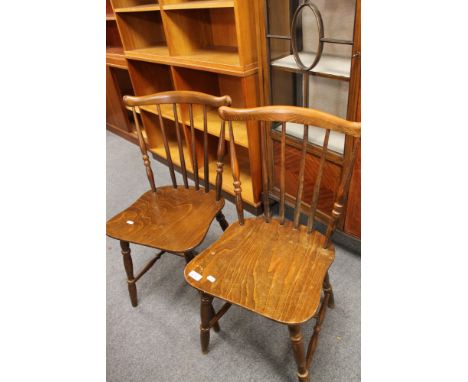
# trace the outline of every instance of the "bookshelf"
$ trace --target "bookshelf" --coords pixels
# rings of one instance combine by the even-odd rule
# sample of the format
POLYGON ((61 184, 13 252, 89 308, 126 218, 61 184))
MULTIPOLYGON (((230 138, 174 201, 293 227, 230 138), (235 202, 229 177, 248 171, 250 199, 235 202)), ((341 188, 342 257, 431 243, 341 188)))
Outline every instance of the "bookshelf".
MULTIPOLYGON (((234 107, 254 107, 260 105, 257 52, 256 17, 248 0, 111 0, 106 10, 106 22, 111 24, 108 28, 107 60, 112 82, 107 97, 114 98, 114 107, 124 94, 146 95, 169 90, 192 90, 220 96, 228 95, 232 98, 234 107), (113 97, 109 94, 112 90, 117 93, 113 97)), ((258 214, 261 210, 261 174, 259 128, 255 122, 239 122, 234 124, 236 141, 240 164, 243 195, 248 210, 258 214)), ((138 117, 141 119, 149 149, 155 158, 164 163, 166 159, 161 133, 158 111, 154 105, 139 108, 138 117)), ((221 122, 216 110, 209 110, 208 115, 210 183, 214 185, 216 177, 216 155, 221 122)), ((179 166, 180 162, 174 129, 174 116, 171 105, 161 106, 161 116, 169 136, 169 146, 175 167, 179 166)), ((188 108, 183 105, 178 107, 178 119, 183 124, 184 156, 188 171, 193 177, 188 108)), ((110 123, 108 113, 108 128, 131 141, 135 141, 131 119, 128 115, 128 110, 124 110, 120 119, 120 131, 115 129, 116 121, 110 123)), ((223 190, 228 198, 234 195, 229 157, 229 147, 227 143, 223 181, 223 190)), ((194 106, 195 141, 202 147, 203 120, 201 107, 194 106)), ((201 170, 199 176, 204 179, 201 170)), ((228 133, 225 140, 229 141, 228 133)))

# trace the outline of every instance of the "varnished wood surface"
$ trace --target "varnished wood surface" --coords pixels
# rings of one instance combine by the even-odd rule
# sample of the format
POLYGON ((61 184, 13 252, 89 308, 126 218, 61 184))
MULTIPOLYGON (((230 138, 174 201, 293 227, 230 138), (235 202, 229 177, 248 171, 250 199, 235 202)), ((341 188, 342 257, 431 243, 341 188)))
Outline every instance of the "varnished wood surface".
POLYGON ((355 137, 360 137, 361 126, 360 122, 352 122, 330 114, 316 110, 293 106, 265 106, 248 109, 239 109, 228 107, 222 107, 218 110, 222 119, 229 120, 245 121, 250 120, 258 120, 280 122, 292 122, 296 123, 316 126, 324 129, 328 129, 346 134, 355 137))
POLYGON ((115 127, 125 133, 131 133, 132 129, 127 113, 123 106, 122 99, 122 91, 125 91, 125 84, 122 80, 123 74, 119 75, 118 71, 122 71, 126 74, 124 69, 114 68, 106 66, 106 123, 115 127))
POLYGON ((325 275, 334 258, 334 249, 332 245, 326 250, 322 249, 325 237, 316 231, 308 235, 305 226, 300 226, 298 230, 293 229, 292 222, 287 221, 283 226, 275 219, 266 224, 263 219, 245 219, 245 224, 241 226, 238 222, 233 223, 216 242, 200 254, 188 264, 184 272, 187 282, 194 287, 208 294, 238 305, 276 321, 288 324, 298 324, 309 320, 316 312, 320 302, 320 295, 325 275), (193 269, 204 277, 197 282, 188 275, 193 269), (211 275, 216 279, 213 283, 206 278, 211 275))
MULTIPOLYGON (((361 14, 360 10, 361 4, 360 0, 356 0, 356 15, 354 33, 354 37, 355 43, 353 47, 353 56, 351 69, 352 75, 350 86, 350 101, 348 105, 348 118, 352 120, 361 121, 361 14)), ((345 232, 360 238, 361 232, 361 151, 359 151, 351 181, 350 190, 348 198, 348 202, 345 215, 344 228, 345 232)), ((348 143, 348 150, 351 151, 352 143, 348 143)))
MULTIPOLYGON (((229 0, 203 1, 168 0, 163 1, 137 0, 113 0, 112 5, 117 14, 116 19, 123 45, 120 65, 128 63, 128 70, 137 96, 173 90, 193 90, 215 95, 231 95, 235 107, 253 107, 258 105, 256 44, 255 27, 256 19, 250 2, 229 0), (205 72, 211 77, 206 81, 199 80, 205 72)), ((235 122, 237 144, 249 150, 240 150, 241 178, 244 184, 244 197, 251 207, 258 208, 261 191, 258 140, 258 129, 254 128, 255 122, 235 122)), ((147 136, 148 148, 157 155, 164 151, 160 118, 154 105, 141 106, 142 111, 149 111, 153 116, 142 112, 142 120, 147 136)), ((218 136, 220 123, 216 108, 208 109, 207 120, 209 138, 218 136)), ((193 107, 194 129, 204 131, 204 116, 198 108, 193 107)), ((179 114, 185 126, 180 124, 183 139, 190 135, 188 113, 182 110, 179 114)), ((216 146, 209 140, 209 170, 204 173, 212 176, 216 146)), ((185 159, 187 168, 193 167, 193 148, 189 137, 186 146, 189 156, 185 159)), ((167 119, 174 121, 172 111, 167 112, 167 105, 161 105, 164 124, 167 119)), ((232 182, 223 182, 223 188, 232 189, 232 182)), ((200 147, 200 136, 196 130, 195 139, 200 147)), ((169 152, 174 148, 173 142, 169 142, 169 152)), ((181 161, 173 156, 173 162, 181 161)), ((224 169, 231 171, 229 164, 224 169)), ((162 157, 169 157, 166 151, 162 157)))
POLYGON ((348 197, 347 210, 345 222, 345 232, 353 235, 359 238, 361 237, 361 150, 359 150, 354 170, 352 180, 351 178, 350 192, 348 197))
POLYGON ((213 190, 206 194, 203 190, 196 191, 192 186, 188 189, 180 186, 176 189, 171 186, 158 187, 157 192, 148 191, 129 207, 112 218, 107 223, 107 235, 113 238, 160 249, 171 253, 182 253, 190 251, 200 244, 206 235, 211 222, 224 205, 224 200, 215 201, 215 194, 213 190), (128 221, 134 223, 129 225, 128 221))
POLYGON ((125 103, 130 106, 137 106, 161 104, 180 103, 203 104, 208 105, 213 107, 217 107, 228 104, 232 102, 229 96, 216 97, 196 91, 184 91, 180 90, 178 91, 170 91, 149 95, 136 97, 126 96, 123 98, 125 103))
POLYGON ((234 8, 234 0, 205 0, 203 1, 184 1, 173 4, 164 4, 164 10, 169 10, 190 9, 196 9, 219 8, 234 8))
MULTIPOLYGON (((341 168, 337 164, 327 161, 324 165, 323 173, 320 185, 320 191, 318 195, 317 206, 318 210, 322 213, 331 216, 332 208, 338 185, 341 168)), ((294 201, 298 184, 297 169, 301 154, 300 149, 294 147, 286 146, 286 194, 291 195, 288 205, 295 206, 294 201)), ((302 196, 302 201, 308 205, 310 205, 313 198, 314 189, 320 169, 320 159, 313 155, 307 152, 305 164, 304 189, 302 196)), ((274 172, 274 180, 272 192, 279 198, 280 196, 280 152, 281 150, 279 142, 273 142, 274 172)), ((302 209, 303 213, 310 211, 302 209)))

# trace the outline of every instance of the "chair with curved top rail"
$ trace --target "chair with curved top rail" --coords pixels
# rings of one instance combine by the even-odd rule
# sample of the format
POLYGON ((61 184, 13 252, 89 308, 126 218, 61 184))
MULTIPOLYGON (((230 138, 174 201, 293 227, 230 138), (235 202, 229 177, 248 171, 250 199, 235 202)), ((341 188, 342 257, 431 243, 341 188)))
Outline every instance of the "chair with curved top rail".
MULTIPOLYGON (((327 270, 334 261, 335 251, 330 239, 344 206, 357 151, 360 144, 361 123, 351 122, 317 110, 288 106, 266 106, 252 109, 237 109, 221 106, 219 113, 222 119, 228 121, 231 164, 233 175, 238 221, 231 224, 221 237, 186 266, 184 274, 187 282, 201 292, 201 319, 200 334, 202 352, 208 353, 210 329, 220 330, 218 321, 233 304, 288 326, 291 341, 298 370, 298 380, 302 382, 309 381, 309 370, 317 344, 318 337, 327 307, 334 308, 334 297, 327 270), (264 218, 244 219, 241 186, 232 121, 261 121, 261 138, 264 218), (353 147, 351 155, 345 160, 334 198, 332 213, 326 216, 327 229, 324 235, 314 228, 314 220, 318 216, 323 219, 323 213, 317 215, 321 181, 323 176, 330 131, 337 131, 353 137, 353 147), (285 180, 286 122, 304 124, 304 132, 301 144, 301 158, 298 171, 298 183, 293 218, 291 222, 285 218, 286 191, 285 180), (325 133, 323 144, 318 154, 319 165, 315 180, 313 196, 307 209, 303 206, 303 192, 305 159, 308 143, 308 128, 309 124, 324 129, 325 133), (270 122, 281 122, 281 130, 279 183, 280 187, 279 216, 273 217, 270 208, 268 191, 273 183, 273 175, 269 170, 267 155, 270 122), (315 327, 306 352, 300 326, 315 317, 315 327), (226 301, 217 313, 213 310, 212 301, 214 297, 226 301), (300 225, 301 212, 306 214, 307 225, 300 225)), ((224 140, 224 123, 220 140, 224 140)), ((219 151, 217 158, 222 158, 224 153, 219 151)), ((218 167, 222 167, 222 160, 218 159, 218 167)))
POLYGON ((216 192, 210 188, 208 161, 207 118, 208 107, 215 108, 232 103, 229 96, 218 97, 194 91, 170 91, 140 97, 124 96, 124 103, 132 108, 139 144, 151 189, 138 198, 133 204, 107 221, 106 231, 107 235, 120 241, 125 271, 127 275, 128 288, 132 306, 137 307, 137 294, 136 283, 144 273, 148 271, 164 253, 171 253, 184 257, 187 263, 194 257, 194 250, 204 239, 212 222, 215 217, 223 230, 229 227, 222 212, 224 200, 221 194, 221 184, 216 184, 216 192), (170 186, 156 186, 154 177, 143 132, 138 121, 136 107, 149 107, 156 107, 168 166, 172 182, 170 186), (172 105, 175 132, 184 187, 177 185, 174 166, 168 141, 168 131, 160 108, 172 105), (137 244, 158 249, 160 251, 135 277, 129 243, 137 244), (178 115, 186 113, 190 122, 191 143, 189 147, 191 164, 195 186, 189 186, 180 125, 185 126, 178 115), (203 109, 203 126, 197 126, 203 133, 203 190, 200 186, 200 181, 194 121, 194 104, 203 109))

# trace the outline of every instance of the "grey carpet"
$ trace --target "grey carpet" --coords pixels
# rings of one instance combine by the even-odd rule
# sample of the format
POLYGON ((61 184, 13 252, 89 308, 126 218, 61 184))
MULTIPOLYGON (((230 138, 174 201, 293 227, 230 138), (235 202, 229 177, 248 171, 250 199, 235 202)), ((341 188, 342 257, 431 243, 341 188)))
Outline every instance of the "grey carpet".
MULTIPOLYGON (((221 333, 211 333, 210 354, 202 355, 199 342, 199 297, 196 291, 186 284, 183 277, 184 259, 166 254, 138 283, 139 305, 136 309, 131 306, 126 285, 126 280, 118 241, 107 238, 107 378, 108 382, 167 381, 274 381, 296 382, 296 369, 288 338, 287 327, 233 306, 220 322, 221 333)), ((330 273, 335 293, 336 308, 328 311, 321 333, 317 350, 311 369, 311 381, 343 381, 350 382, 360 380, 360 257, 338 247, 330 273)), ((129 205, 149 188, 138 147, 111 133, 107 133, 107 217, 109 218, 129 205)), ((136 271, 152 257, 155 251, 142 246, 131 246, 136 271)), ((157 184, 169 184, 170 180, 167 168, 153 160, 157 184)), ((213 242, 222 232, 215 220, 201 249, 213 242)), ((235 209, 233 203, 227 202, 224 212, 229 223, 235 220, 235 209)), ((310 321, 304 329, 305 339, 310 336, 314 320, 310 321)), ((219 308, 220 302, 215 300, 215 309, 219 308)))

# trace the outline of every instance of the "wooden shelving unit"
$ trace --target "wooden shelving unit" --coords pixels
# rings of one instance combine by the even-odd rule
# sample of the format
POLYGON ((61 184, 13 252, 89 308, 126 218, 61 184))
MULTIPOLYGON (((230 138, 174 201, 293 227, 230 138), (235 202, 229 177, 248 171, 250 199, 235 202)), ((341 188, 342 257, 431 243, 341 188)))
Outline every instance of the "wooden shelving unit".
MULTIPOLYGON (((107 55, 108 61, 124 59, 132 87, 125 89, 138 96, 172 90, 192 90, 220 96, 228 95, 232 98, 234 107, 254 107, 259 105, 257 43, 255 24, 257 19, 249 0, 208 0, 202 1, 172 0, 111 0, 112 8, 107 10, 106 20, 112 16, 119 33, 118 43, 108 45, 107 55)), ((260 212, 261 174, 259 128, 256 123, 234 122, 237 149, 240 163, 243 197, 252 212, 260 212)), ((165 162, 166 156, 162 139, 160 122, 157 108, 153 106, 140 107, 138 115, 143 125, 149 149, 158 160, 165 162)), ((221 123, 216 110, 209 110, 208 119, 210 170, 209 178, 211 185, 216 182, 216 155, 221 123)), ((174 128, 174 117, 172 105, 161 106, 161 116, 169 136, 171 156, 175 165, 179 167, 180 163, 174 128)), ((188 108, 183 105, 177 109, 178 118, 184 127, 184 157, 188 170, 192 173, 191 138, 189 131, 189 117, 188 108)), ((226 143, 226 155, 223 180, 223 189, 227 195, 234 195, 232 174, 229 162, 229 147, 226 143)), ((196 129, 196 142, 202 147, 203 120, 201 107, 194 106, 194 125, 196 129)), ((125 94, 122 77, 119 73, 119 97, 125 94)), ((131 123, 126 131, 132 135, 131 123)), ((200 169, 199 175, 202 180, 204 175, 200 169)), ((227 133, 225 139, 230 141, 227 133)))

